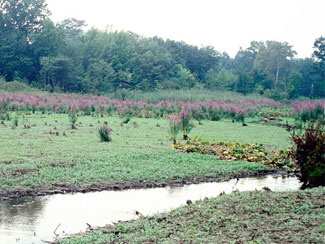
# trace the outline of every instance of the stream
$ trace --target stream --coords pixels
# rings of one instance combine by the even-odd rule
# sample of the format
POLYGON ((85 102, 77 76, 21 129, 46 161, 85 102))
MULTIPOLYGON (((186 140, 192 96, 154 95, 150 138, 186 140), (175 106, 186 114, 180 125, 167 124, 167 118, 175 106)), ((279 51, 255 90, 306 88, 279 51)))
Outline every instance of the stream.
POLYGON ((238 181, 235 179, 225 182, 207 183, 188 185, 177 187, 172 187, 128 190, 116 191, 109 191, 55 195, 39 197, 28 197, 14 200, 4 201, 0 201, 0 244, 4 244, 19 243, 17 244, 45 243, 42 241, 53 241, 56 234, 60 237, 81 232, 87 229, 87 223, 92 226, 102 226, 116 222, 134 219, 139 217, 134 213, 137 211, 144 215, 151 215, 155 213, 167 211, 185 204, 188 199, 193 201, 205 198, 218 196, 221 192, 230 193, 235 190, 242 191, 260 190, 266 186, 273 191, 287 191, 298 190, 301 184, 296 177, 272 176, 264 176, 266 177, 243 178, 238 181))

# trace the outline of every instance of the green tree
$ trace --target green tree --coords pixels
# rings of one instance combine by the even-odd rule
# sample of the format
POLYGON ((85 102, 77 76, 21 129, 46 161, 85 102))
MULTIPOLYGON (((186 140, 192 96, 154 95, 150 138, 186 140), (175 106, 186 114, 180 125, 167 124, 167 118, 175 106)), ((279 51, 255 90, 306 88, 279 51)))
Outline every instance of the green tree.
POLYGON ((0 67, 1 65, 0 75, 4 75, 7 80, 13 80, 17 75, 22 78, 27 78, 31 80, 33 77, 34 71, 32 58, 30 56, 30 35, 38 32, 42 29, 44 22, 48 17, 49 13, 45 0, 0 0, 0 67))
MULTIPOLYGON (((103 54, 106 48, 108 48, 108 33, 104 32, 101 31, 95 28, 93 28, 88 31, 87 31, 83 37, 82 50, 82 63, 84 70, 87 70, 90 63, 92 59, 103 59, 103 54)), ((104 60, 108 63, 110 63, 109 60, 104 60)))
POLYGON ((208 70, 205 76, 205 83, 207 88, 211 89, 215 89, 217 85, 217 81, 218 77, 216 72, 212 68, 208 70))
POLYGON ((241 47, 240 49, 237 53, 234 60, 234 64, 235 68, 237 71, 241 71, 250 72, 253 68, 256 57, 259 47, 260 43, 255 41, 251 41, 250 45, 251 46, 244 50, 241 47))
POLYGON ((288 80, 287 91, 289 100, 290 99, 294 99, 298 97, 300 93, 302 80, 302 74, 298 72, 294 72, 289 75, 288 80))
POLYGON ((284 88, 285 84, 285 77, 289 62, 293 58, 296 53, 292 48, 292 46, 285 42, 283 43, 275 41, 266 41, 266 43, 260 43, 259 46, 254 65, 255 68, 261 70, 267 74, 269 78, 273 81, 272 87, 279 87, 281 84, 284 88), (283 82, 280 84, 280 79, 283 82))
POLYGON ((116 76, 115 72, 111 66, 111 65, 106 62, 103 60, 93 60, 88 67, 86 77, 89 82, 89 86, 88 91, 91 92, 109 92, 113 91, 113 83, 116 78, 116 76))
POLYGON ((222 90, 233 90, 238 79, 238 76, 229 71, 225 69, 223 69, 218 73, 216 81, 214 85, 215 89, 222 90))
POLYGON ((64 29, 68 38, 73 41, 77 41, 81 40, 84 34, 83 27, 87 26, 86 22, 84 20, 80 20, 73 18, 69 18, 64 20, 59 24, 59 25, 64 29))
POLYGON ((159 44, 160 40, 156 38, 151 39, 144 38, 140 38, 137 43, 137 50, 136 48, 137 55, 135 67, 133 70, 134 80, 136 83, 136 88, 143 90, 152 90, 160 87, 163 81, 170 76, 173 70, 173 64, 172 57, 170 53, 164 46, 159 44))
POLYGON ((84 34, 83 27, 87 26, 85 22, 85 21, 72 18, 73 19, 66 19, 62 21, 59 25, 64 31, 65 32, 66 40, 66 47, 63 54, 71 58, 75 66, 80 66, 82 62, 83 52, 83 48, 84 34))
POLYGON ((35 84, 38 79, 40 70, 41 70, 41 66, 40 61, 41 57, 55 57, 62 53, 66 50, 67 46, 67 42, 66 37, 64 31, 60 26, 56 26, 50 19, 44 21, 43 26, 39 32, 30 34, 29 36, 30 44, 30 53, 29 55, 32 60, 33 64, 33 84, 35 84))
POLYGON ((314 43, 314 47, 315 51, 313 53, 313 57, 315 58, 316 62, 315 69, 315 73, 316 73, 314 82, 312 88, 312 96, 315 97, 325 97, 325 37, 321 36, 321 37, 316 39, 314 43))
POLYGON ((237 92, 247 95, 245 94, 252 92, 254 87, 253 85, 253 81, 251 77, 248 73, 244 71, 240 71, 238 74, 238 79, 235 86, 237 92))
POLYGON ((163 87, 167 89, 181 89, 192 88, 196 84, 196 80, 192 73, 187 68, 183 67, 184 66, 180 64, 176 64, 174 68, 174 74, 170 78, 165 80, 163 83, 163 87))
POLYGON ((44 83, 44 87, 50 86, 50 91, 52 92, 56 90, 57 89, 61 89, 65 92, 69 90, 69 86, 73 81, 71 80, 71 76, 74 71, 72 61, 68 57, 61 55, 54 57, 42 57, 40 61, 41 67, 42 67, 41 72, 40 72, 43 78, 44 83))
POLYGON ((210 46, 199 48, 197 46, 189 45, 184 42, 177 42, 172 40, 168 40, 162 45, 165 45, 171 54, 174 60, 175 60, 175 64, 180 64, 191 72, 198 81, 204 81, 206 73, 210 68, 217 69, 220 65, 220 60, 221 54, 215 50, 210 46))
POLYGON ((315 76, 315 60, 311 58, 307 58, 303 59, 295 59, 291 62, 290 67, 291 73, 293 72, 297 72, 301 74, 302 75, 302 79, 300 87, 301 87, 299 94, 306 97, 310 97, 311 95, 312 90, 312 86, 316 77, 315 76))

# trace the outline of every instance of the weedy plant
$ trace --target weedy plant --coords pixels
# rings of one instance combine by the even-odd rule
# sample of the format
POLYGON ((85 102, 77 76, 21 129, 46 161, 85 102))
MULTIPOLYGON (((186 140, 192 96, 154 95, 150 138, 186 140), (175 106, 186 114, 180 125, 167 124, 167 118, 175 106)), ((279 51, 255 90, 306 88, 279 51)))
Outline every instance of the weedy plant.
POLYGON ((192 115, 191 111, 183 107, 180 113, 179 114, 179 118, 181 121, 181 128, 183 132, 183 138, 184 140, 188 140, 188 135, 192 129, 193 129, 194 125, 191 120, 192 119, 192 115))
POLYGON ((76 129, 76 126, 75 125, 77 121, 77 105, 75 101, 74 101, 71 106, 69 112, 69 118, 71 126, 71 129, 76 129))
POLYGON ((301 173, 300 179, 303 183, 302 189, 303 188, 322 186, 325 186, 325 135, 324 131, 325 127, 325 122, 324 118, 318 119, 320 120, 310 122, 305 128, 298 129, 294 129, 291 136, 292 141, 295 143, 296 148, 294 152, 294 156, 300 169, 301 173))
POLYGON ((15 120, 12 121, 14 127, 17 127, 19 122, 18 118, 17 117, 13 119, 15 120))
POLYGON ((112 129, 107 127, 106 125, 103 125, 99 128, 98 133, 99 137, 101 142, 108 142, 112 141, 111 134, 110 136, 112 129))
POLYGON ((168 115, 167 117, 169 124, 168 131, 171 136, 173 140, 173 144, 175 145, 176 143, 176 138, 178 134, 181 129, 181 119, 176 115, 168 115))
POLYGON ((130 122, 131 118, 130 117, 126 117, 122 122, 122 123, 127 124, 130 122))

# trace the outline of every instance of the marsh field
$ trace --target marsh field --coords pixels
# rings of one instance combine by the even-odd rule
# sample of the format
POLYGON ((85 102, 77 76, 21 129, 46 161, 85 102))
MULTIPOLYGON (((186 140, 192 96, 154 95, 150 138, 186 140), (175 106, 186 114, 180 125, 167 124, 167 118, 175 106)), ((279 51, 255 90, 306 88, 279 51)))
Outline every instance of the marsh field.
MULTIPOLYGON (((288 156, 293 144, 290 139, 291 129, 314 116, 323 116, 325 104, 323 100, 295 102, 285 104, 262 98, 229 96, 216 99, 211 96, 194 99, 189 95, 180 94, 163 98, 156 95, 118 99, 109 99, 104 97, 55 94, 27 94, 1 93, 0 98, 1 115, 0 128, 0 199, 4 201, 21 197, 121 189, 163 187, 170 185, 180 185, 203 182, 224 181, 235 178, 272 174, 280 171, 290 175, 298 172, 293 159, 288 156), (179 116, 183 113, 189 118, 190 128, 186 133, 187 140, 183 140, 185 131, 180 128, 176 135, 171 129, 174 116, 179 116), (105 143, 99 135, 100 128, 109 128, 109 141, 105 143)), ((171 212, 121 223, 71 238, 58 240, 58 243, 287 243, 323 243, 325 214, 324 207, 325 190, 323 186, 312 190, 279 193, 267 191, 235 193, 188 204, 171 212)))

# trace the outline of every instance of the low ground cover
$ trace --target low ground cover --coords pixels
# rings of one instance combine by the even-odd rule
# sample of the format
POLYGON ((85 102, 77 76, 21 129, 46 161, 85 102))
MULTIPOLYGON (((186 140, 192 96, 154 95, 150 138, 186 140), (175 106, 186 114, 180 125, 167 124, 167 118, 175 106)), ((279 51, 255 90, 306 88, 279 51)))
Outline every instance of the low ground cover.
POLYGON ((281 150, 269 149, 262 144, 237 143, 220 141, 220 142, 213 141, 211 142, 204 140, 201 138, 196 136, 193 140, 189 140, 184 143, 179 142, 173 145, 174 148, 182 152, 189 153, 195 152, 203 154, 216 155, 219 159, 226 160, 244 160, 250 162, 255 162, 274 167, 284 168, 287 170, 296 171, 296 164, 295 160, 293 156, 293 150, 290 146, 285 150, 281 150))
MULTIPOLYGON (((10 116, 18 119, 18 127, 13 126, 13 121, 4 121, 0 126, 0 194, 1 198, 10 197, 18 197, 22 194, 49 193, 56 191, 70 190, 74 191, 137 187, 148 187, 160 185, 187 183, 220 179, 238 176, 273 170, 266 166, 251 162, 219 160, 211 155, 181 153, 171 147, 172 142, 167 132, 168 122, 164 119, 151 119, 133 118, 126 124, 121 123, 122 119, 118 117, 102 117, 80 116, 75 124, 77 129, 72 129, 67 114, 44 114, 40 113, 20 114, 16 113, 10 116), (112 130, 110 133, 112 141, 108 143, 100 142, 97 129, 106 124, 112 130)), ((200 126, 197 122, 188 137, 199 135, 208 140, 245 142, 250 143, 261 143, 275 149, 287 149, 289 142, 288 138, 289 134, 284 128, 254 124, 244 127, 238 123, 233 123, 229 120, 216 122, 205 120, 200 126)), ((182 139, 180 134, 178 140, 182 139)))
POLYGON ((135 221, 125 222, 103 228, 70 238, 58 240, 57 244, 110 243, 324 243, 325 225, 324 197, 325 193, 325 186, 309 190, 290 192, 257 191, 253 192, 235 192, 229 195, 223 195, 216 198, 201 200, 176 209, 170 212, 147 217, 143 217, 135 221))

